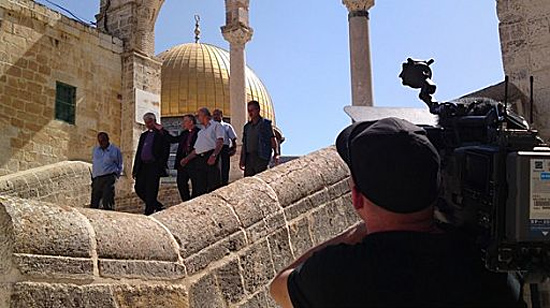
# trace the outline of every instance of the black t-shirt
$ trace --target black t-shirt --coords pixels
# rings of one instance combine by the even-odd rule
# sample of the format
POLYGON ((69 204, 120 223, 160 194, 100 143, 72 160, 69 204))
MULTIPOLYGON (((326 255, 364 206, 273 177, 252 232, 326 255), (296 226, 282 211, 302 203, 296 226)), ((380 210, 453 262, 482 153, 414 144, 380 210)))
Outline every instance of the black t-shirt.
POLYGON ((288 281, 289 294, 295 308, 308 307, 482 307, 523 307, 524 303, 509 282, 507 274, 495 273, 486 270, 476 249, 461 237, 447 233, 436 234, 412 232, 386 232, 369 235, 358 245, 348 245, 342 244, 328 247, 318 252, 292 272, 288 281))

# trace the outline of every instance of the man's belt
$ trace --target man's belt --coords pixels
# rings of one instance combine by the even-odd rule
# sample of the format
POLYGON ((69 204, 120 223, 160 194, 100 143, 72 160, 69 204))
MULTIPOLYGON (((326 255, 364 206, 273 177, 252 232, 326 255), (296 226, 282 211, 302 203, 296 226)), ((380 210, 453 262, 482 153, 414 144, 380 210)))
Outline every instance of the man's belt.
POLYGON ((117 174, 113 172, 113 173, 106 174, 98 176, 97 175, 94 179, 107 177, 112 176, 117 176, 117 174))
POLYGON ((209 151, 198 154, 197 155, 197 156, 202 157, 211 156, 213 154, 214 150, 214 149, 210 150, 209 151))

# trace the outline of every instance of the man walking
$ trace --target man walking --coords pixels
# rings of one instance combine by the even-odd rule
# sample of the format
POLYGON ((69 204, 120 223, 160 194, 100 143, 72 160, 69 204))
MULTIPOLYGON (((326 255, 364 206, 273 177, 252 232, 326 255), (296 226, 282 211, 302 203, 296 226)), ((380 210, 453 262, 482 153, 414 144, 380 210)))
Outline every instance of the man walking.
POLYGON ((197 196, 197 183, 198 169, 196 165, 197 161, 195 159, 191 160, 184 166, 181 165, 181 161, 193 151, 200 129, 196 125, 196 116, 189 114, 183 117, 182 126, 183 130, 179 136, 175 137, 169 134, 167 136, 171 143, 177 143, 178 145, 174 166, 177 171, 177 184, 180 195, 183 202, 187 201, 197 196), (191 180, 192 188, 192 194, 190 193, 189 182, 191 180))
POLYGON ((250 121, 244 126, 243 133, 243 145, 240 158, 240 167, 244 172, 244 177, 249 177, 266 170, 270 161, 272 152, 274 161, 277 166, 279 162, 278 143, 274 133, 271 121, 260 116, 260 105, 258 101, 250 101, 247 106, 250 121))
POLYGON ((213 191, 221 186, 221 178, 219 162, 219 155, 223 146, 224 130, 220 123, 213 121, 210 111, 206 108, 201 108, 198 112, 198 120, 205 127, 198 132, 194 150, 187 156, 181 160, 180 165, 185 166, 193 160, 196 160, 197 172, 197 186, 193 187, 193 191, 197 196, 209 192, 213 191))
POLYGON ((236 134, 232 125, 224 121, 223 120, 223 112, 219 109, 215 109, 212 114, 213 114, 213 120, 221 124, 224 129, 225 134, 224 137, 224 141, 222 150, 220 154, 221 168, 221 182, 222 186, 227 185, 229 181, 230 163, 230 158, 236 154, 237 148, 237 138, 236 134))
POLYGON ((94 147, 92 154, 92 183, 91 204, 91 208, 98 209, 101 201, 104 210, 114 210, 115 185, 116 181, 122 173, 123 163, 122 155, 118 147, 110 143, 108 134, 105 132, 101 132, 97 134, 98 146, 94 147))
POLYGON ((160 178, 168 176, 166 171, 170 144, 167 138, 168 132, 162 129, 157 129, 156 116, 152 113, 146 113, 143 117, 147 130, 141 134, 138 146, 136 153, 132 175, 135 180, 135 191, 139 198, 145 202, 145 215, 149 215, 155 212, 163 209, 163 205, 157 199, 160 183, 160 178))

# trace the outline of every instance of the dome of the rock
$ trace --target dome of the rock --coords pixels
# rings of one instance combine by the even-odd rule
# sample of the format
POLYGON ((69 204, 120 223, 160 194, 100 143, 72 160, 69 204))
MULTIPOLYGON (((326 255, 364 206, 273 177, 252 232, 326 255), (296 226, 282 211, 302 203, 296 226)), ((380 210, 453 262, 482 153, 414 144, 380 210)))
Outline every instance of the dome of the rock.
MULTIPOLYGON (((160 54, 159 57, 162 61, 161 117, 178 117, 189 113, 194 114, 200 107, 206 107, 211 110, 218 109, 223 111, 224 117, 231 118, 229 85, 230 67, 230 56, 227 50, 211 45, 200 43, 187 43, 172 48, 160 54)), ((275 122, 275 114, 271 98, 265 86, 251 69, 246 67, 246 101, 255 100, 260 102, 262 116, 275 122)))

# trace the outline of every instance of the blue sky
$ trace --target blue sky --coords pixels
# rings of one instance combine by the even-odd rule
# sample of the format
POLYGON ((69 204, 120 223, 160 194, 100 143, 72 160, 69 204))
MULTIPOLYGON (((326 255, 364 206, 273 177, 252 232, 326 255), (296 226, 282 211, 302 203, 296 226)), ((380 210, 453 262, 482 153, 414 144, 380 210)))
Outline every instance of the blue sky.
MULTIPOLYGON (((332 144, 339 131, 351 122, 343 111, 343 107, 351 104, 347 12, 340 0, 251 0, 251 25, 255 31, 253 39, 247 46, 247 62, 265 83, 275 103, 278 126, 282 128, 288 140, 283 147, 283 154, 304 154, 332 144)), ((437 99, 448 100, 501 81, 504 77, 499 42, 495 0, 377 0, 376 5, 371 11, 371 48, 373 64, 375 101, 376 106, 424 107, 417 97, 417 91, 403 87, 398 77, 402 63, 408 57, 424 59, 434 58, 434 79, 438 86, 437 99)), ((214 44, 227 49, 229 45, 223 39, 219 30, 225 21, 224 4, 222 0, 166 0, 158 20, 156 30, 156 51, 159 53, 175 45, 193 41, 194 13, 202 16, 202 42, 214 44)), ((50 0, 67 8, 85 20, 94 20, 99 7, 99 0, 50 0)), ((48 5, 45 0, 36 0, 48 5)))

